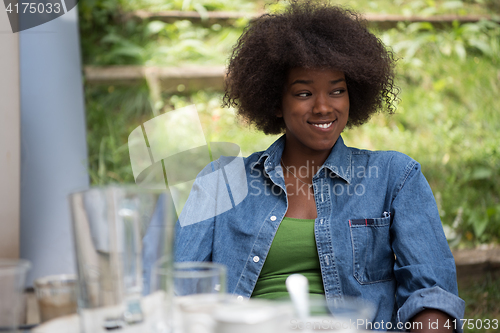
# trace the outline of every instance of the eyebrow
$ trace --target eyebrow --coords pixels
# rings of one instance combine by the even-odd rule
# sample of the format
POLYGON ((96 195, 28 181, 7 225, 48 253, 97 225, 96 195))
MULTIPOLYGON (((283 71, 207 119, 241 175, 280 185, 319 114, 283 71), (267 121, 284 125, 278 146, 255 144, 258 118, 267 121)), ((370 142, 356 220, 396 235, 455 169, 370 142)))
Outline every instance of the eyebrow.
MULTIPOLYGON (((311 80, 301 80, 299 79, 292 82, 290 86, 294 85, 295 84, 311 84, 315 81, 311 80)), ((345 79, 343 78, 339 79, 330 81, 330 84, 336 84, 340 82, 345 81, 345 79)))

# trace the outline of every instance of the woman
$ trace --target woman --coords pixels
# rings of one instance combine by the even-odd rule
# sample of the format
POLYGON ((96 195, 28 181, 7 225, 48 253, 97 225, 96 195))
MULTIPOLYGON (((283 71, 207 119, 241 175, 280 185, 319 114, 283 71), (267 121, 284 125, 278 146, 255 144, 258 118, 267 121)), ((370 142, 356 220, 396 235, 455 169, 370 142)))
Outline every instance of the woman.
POLYGON ((375 152, 346 147, 340 135, 346 126, 356 126, 366 122, 373 113, 384 108, 390 112, 398 90, 393 85, 394 57, 366 27, 355 13, 333 6, 311 2, 292 2, 284 13, 263 16, 251 23, 236 45, 228 66, 224 104, 236 107, 240 115, 267 134, 285 134, 265 151, 255 153, 243 160, 248 192, 241 204, 233 200, 231 209, 219 209, 222 193, 229 197, 238 192, 226 179, 233 177, 227 168, 232 160, 223 158, 207 166, 195 183, 176 230, 176 259, 180 261, 216 261, 228 266, 228 292, 247 297, 279 298, 286 294, 285 278, 293 273, 301 273, 309 279, 310 293, 323 294, 329 300, 352 296, 366 299, 375 304, 377 311, 372 321, 375 328, 403 330, 405 323, 423 323, 411 326, 413 331, 427 331, 438 320, 439 332, 453 331, 453 320, 463 317, 464 303, 457 295, 455 264, 444 235, 433 195, 416 161, 399 152, 375 152), (219 171, 225 173, 220 182, 209 181, 202 176, 219 171), (215 208, 214 217, 200 218, 207 207, 215 208))

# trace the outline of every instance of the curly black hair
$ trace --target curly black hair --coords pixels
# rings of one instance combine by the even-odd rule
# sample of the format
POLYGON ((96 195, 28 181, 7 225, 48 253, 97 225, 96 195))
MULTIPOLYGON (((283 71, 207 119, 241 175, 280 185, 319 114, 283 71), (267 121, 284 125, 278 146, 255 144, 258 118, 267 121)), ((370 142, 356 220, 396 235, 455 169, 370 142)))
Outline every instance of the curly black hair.
POLYGON ((392 52, 386 48, 378 38, 368 31, 366 23, 357 13, 344 8, 316 1, 291 1, 283 13, 265 14, 250 23, 234 47, 226 73, 223 106, 237 107, 237 113, 266 134, 278 134, 284 132, 285 124, 282 117, 277 117, 275 112, 280 111, 285 84, 289 70, 295 67, 336 69, 345 74, 350 103, 348 127, 360 125, 367 121, 371 115, 380 110, 385 110, 392 114, 399 89, 393 84, 395 59, 392 52))

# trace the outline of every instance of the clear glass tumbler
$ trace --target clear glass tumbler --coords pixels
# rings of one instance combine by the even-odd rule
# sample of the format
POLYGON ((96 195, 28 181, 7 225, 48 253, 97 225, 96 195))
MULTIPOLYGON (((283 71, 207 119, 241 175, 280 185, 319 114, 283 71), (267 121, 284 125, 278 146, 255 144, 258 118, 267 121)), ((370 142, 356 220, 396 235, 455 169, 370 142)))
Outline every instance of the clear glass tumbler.
POLYGON ((117 187, 117 186, 93 188, 86 191, 75 193, 70 195, 78 274, 78 305, 82 333, 96 333, 138 324, 142 325, 148 319, 141 304, 142 296, 148 295, 150 291, 149 281, 153 264, 162 256, 171 257, 173 249, 173 228, 177 218, 170 192, 149 190, 133 186, 117 187))
POLYGON ((54 318, 76 313, 77 309, 76 290, 77 279, 75 275, 70 275, 62 274, 60 275, 52 275, 36 279, 34 282, 35 291, 37 299, 41 322, 45 322, 54 318))
POLYGON ((163 292, 167 299, 174 300, 166 303, 172 305, 166 307, 171 319, 165 326, 172 327, 185 333, 212 333, 215 325, 215 322, 211 315, 214 310, 224 304, 235 303, 237 299, 226 294, 226 267, 221 264, 209 262, 185 262, 173 263, 169 258, 163 258, 156 263, 153 275, 152 286, 159 292, 163 292))
POLYGON ((198 294, 221 294, 226 293, 226 267, 221 264, 210 262, 180 262, 174 263, 173 280, 173 291, 175 296, 184 296, 198 294))

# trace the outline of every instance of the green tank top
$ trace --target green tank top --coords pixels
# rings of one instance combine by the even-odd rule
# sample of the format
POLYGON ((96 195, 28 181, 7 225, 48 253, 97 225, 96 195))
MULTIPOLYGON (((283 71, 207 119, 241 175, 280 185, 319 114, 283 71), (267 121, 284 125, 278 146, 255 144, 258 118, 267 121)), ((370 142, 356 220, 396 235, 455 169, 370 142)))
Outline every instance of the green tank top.
POLYGON ((309 284, 309 290, 310 294, 324 294, 320 265, 317 250, 314 233, 314 219, 298 219, 285 217, 282 221, 277 231, 264 264, 251 297, 272 299, 288 297, 285 282, 288 276, 295 273, 299 273, 307 277, 309 284))

